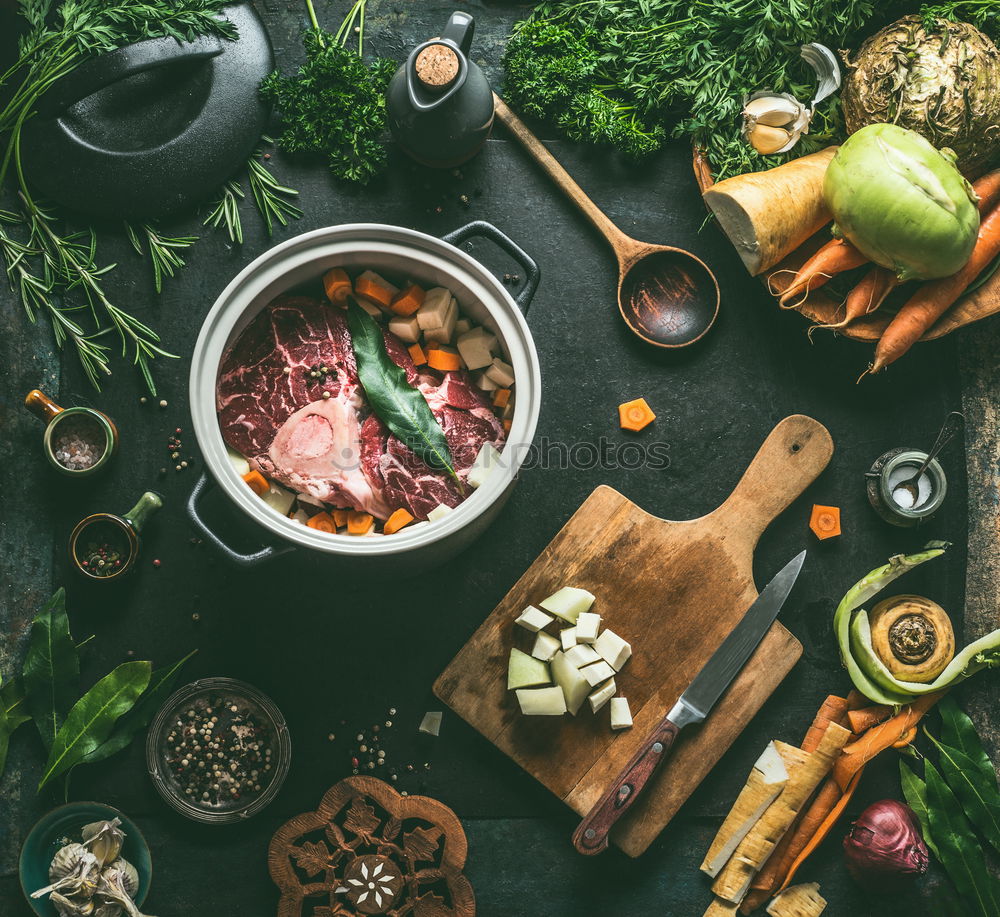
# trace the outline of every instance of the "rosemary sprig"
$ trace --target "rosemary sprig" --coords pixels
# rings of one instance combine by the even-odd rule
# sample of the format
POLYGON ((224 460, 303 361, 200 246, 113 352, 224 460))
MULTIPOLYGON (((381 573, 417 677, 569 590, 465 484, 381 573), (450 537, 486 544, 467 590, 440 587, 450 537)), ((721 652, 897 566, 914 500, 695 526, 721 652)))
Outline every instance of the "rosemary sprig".
POLYGON ((239 207, 239 201, 245 197, 244 191, 238 181, 230 180, 223 187, 222 196, 214 205, 208 217, 203 221, 203 225, 210 225, 214 228, 224 225, 231 241, 238 244, 243 244, 243 230, 239 207))
POLYGON ((144 243, 138 234, 142 232, 149 252, 153 273, 155 290, 160 295, 164 276, 173 278, 176 270, 184 266, 185 262, 179 252, 194 245, 198 240, 198 236, 185 236, 171 237, 164 235, 150 224, 143 224, 137 229, 127 222, 125 228, 132 245, 141 256, 145 254, 144 243))
MULTIPOLYGON (((262 148, 258 148, 248 161, 248 181, 257 207, 265 222, 268 236, 273 235, 273 219, 278 221, 285 227, 290 219, 300 219, 304 212, 286 198, 299 195, 297 190, 280 184, 261 159, 263 152, 262 148)), ((264 137, 265 142, 270 142, 270 138, 264 137)))

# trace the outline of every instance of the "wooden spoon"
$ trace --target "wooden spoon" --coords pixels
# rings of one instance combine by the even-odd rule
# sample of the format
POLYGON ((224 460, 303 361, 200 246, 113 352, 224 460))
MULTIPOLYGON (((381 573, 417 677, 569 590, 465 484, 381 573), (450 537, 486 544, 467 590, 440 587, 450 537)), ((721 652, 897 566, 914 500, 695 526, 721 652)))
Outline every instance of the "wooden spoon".
POLYGON ((494 94, 496 115, 607 240, 616 255, 619 266, 618 305, 623 318, 633 333, 647 342, 661 348, 680 348, 696 342, 711 328, 718 314, 720 298, 718 284, 712 272, 699 258, 680 248, 641 242, 626 235, 592 202, 569 174, 503 100, 494 94))

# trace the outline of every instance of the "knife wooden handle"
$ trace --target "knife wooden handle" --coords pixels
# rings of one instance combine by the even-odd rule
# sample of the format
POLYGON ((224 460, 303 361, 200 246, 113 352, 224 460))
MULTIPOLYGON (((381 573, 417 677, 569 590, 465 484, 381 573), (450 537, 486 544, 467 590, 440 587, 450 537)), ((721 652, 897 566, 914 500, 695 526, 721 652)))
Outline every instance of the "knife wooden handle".
POLYGON ((606 793, 582 821, 573 835, 573 843, 577 851, 585 855, 596 855, 607 849, 609 833, 614 825, 635 801, 658 766, 666 756, 679 731, 679 727, 666 718, 650 735, 606 793))

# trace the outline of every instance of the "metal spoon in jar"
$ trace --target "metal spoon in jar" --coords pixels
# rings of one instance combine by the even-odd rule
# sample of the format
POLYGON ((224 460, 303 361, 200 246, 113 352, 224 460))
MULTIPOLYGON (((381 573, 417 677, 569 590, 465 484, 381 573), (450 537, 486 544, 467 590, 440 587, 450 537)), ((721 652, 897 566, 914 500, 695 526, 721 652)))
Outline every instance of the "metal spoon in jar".
POLYGON ((711 328, 719 312, 720 294, 716 279, 708 266, 693 254, 677 247, 651 244, 633 239, 620 230, 590 199, 532 132, 502 100, 493 94, 496 115, 599 231, 615 252, 619 265, 618 304, 621 315, 633 333, 648 343, 663 348, 680 348, 696 342, 711 328))
MULTIPOLYGON (((946 419, 941 428, 932 448, 914 474, 909 478, 894 485, 892 493, 895 500, 898 495, 905 494, 911 501, 910 506, 916 507, 919 499, 919 480, 931 462, 962 428, 964 424, 964 415, 959 412, 951 412, 946 419)), ((897 498, 898 503, 902 502, 897 498)))

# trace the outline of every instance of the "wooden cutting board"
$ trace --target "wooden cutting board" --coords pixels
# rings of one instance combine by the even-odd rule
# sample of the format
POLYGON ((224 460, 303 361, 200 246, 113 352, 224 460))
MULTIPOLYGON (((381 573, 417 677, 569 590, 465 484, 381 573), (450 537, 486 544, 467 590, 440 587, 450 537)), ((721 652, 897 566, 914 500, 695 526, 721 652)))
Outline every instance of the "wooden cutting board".
MULTIPOLYGON (((753 551, 762 532, 826 467, 834 449, 828 430, 810 417, 795 414, 779 423, 769 435, 729 498, 715 511, 696 520, 676 522, 653 517, 607 485, 597 488, 543 551, 433 685, 436 696, 582 816, 589 811, 757 596, 752 575, 753 551), (512 645, 530 651, 532 636, 512 622, 526 605, 540 601, 564 584, 587 588, 597 596, 594 610, 604 615, 604 623, 632 644, 633 657, 616 679, 620 693, 629 699, 635 726, 619 734, 610 731, 607 707, 594 717, 585 706, 576 717, 527 717, 520 715, 513 692, 506 691, 507 658, 512 645)), ((777 621, 704 724, 683 730, 669 758, 651 780, 643 795, 613 831, 610 839, 631 857, 643 853, 799 659, 803 647, 777 621)))

